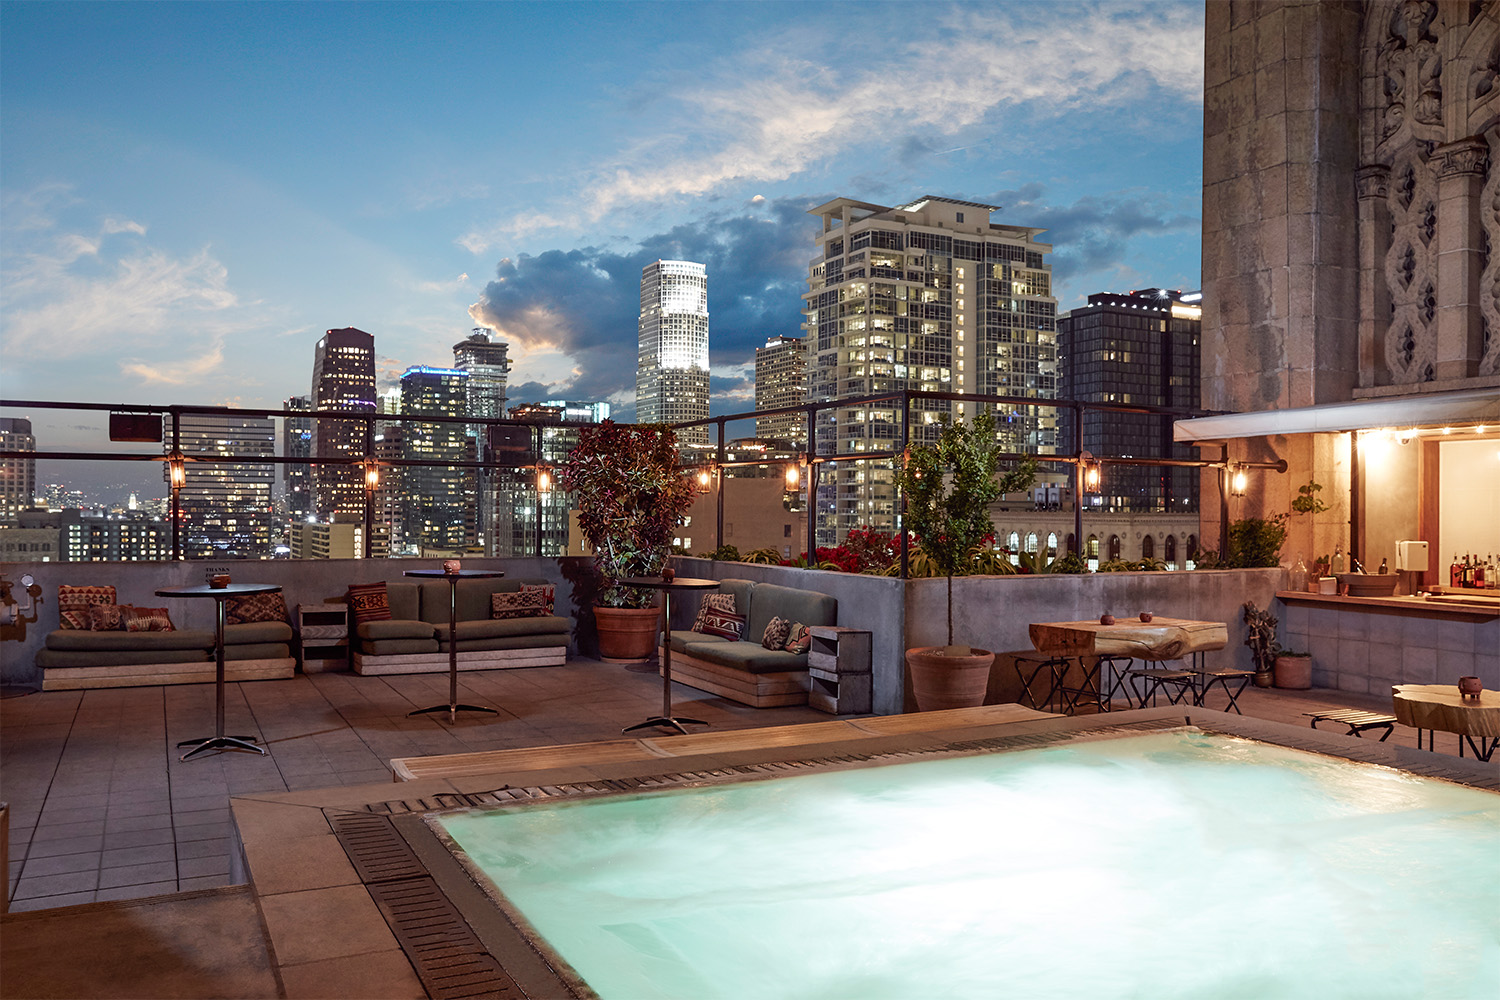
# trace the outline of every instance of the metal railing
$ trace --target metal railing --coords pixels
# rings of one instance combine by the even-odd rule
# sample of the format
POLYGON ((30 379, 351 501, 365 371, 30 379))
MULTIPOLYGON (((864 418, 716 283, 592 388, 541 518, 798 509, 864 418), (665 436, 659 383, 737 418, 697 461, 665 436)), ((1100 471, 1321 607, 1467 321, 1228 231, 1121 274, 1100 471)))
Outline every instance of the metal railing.
MULTIPOLYGON (((170 431, 162 429, 163 452, 2 451, 0 460, 58 460, 116 462, 167 462, 172 490, 173 559, 181 559, 181 514, 177 499, 189 463, 343 466, 361 469, 365 480, 363 552, 370 554, 374 502, 381 468, 417 467, 528 472, 536 485, 555 463, 544 456, 547 430, 575 430, 592 425, 585 422, 415 413, 389 414, 371 411, 273 409, 215 406, 118 404, 0 399, 0 408, 74 410, 170 418, 170 431), (341 456, 234 455, 217 452, 182 452, 180 421, 183 415, 320 420, 363 423, 364 454, 341 456), (452 423, 528 430, 529 441, 521 461, 428 459, 376 457, 374 445, 377 424, 452 423)), ((821 468, 844 463, 899 460, 912 443, 913 405, 929 402, 1069 411, 1073 438, 1067 451, 1022 451, 1001 453, 1001 462, 1035 460, 1039 465, 1064 466, 1071 471, 1075 540, 1083 545, 1084 497, 1091 492, 1090 475, 1112 465, 1219 469, 1221 549, 1226 541, 1231 474, 1235 468, 1286 471, 1285 461, 1229 463, 1227 442, 1216 459, 1180 459, 1092 454, 1082 446, 1083 418, 1087 412, 1148 414, 1177 420, 1212 415, 1215 411, 1148 405, 897 389, 887 393, 721 415, 673 425, 676 430, 711 425, 717 430, 712 465, 717 470, 764 464, 782 459, 733 460, 728 456, 729 424, 802 413, 807 440, 788 450, 804 474, 798 486, 806 495, 808 557, 816 552, 819 517, 817 501, 821 468), (820 454, 818 416, 825 411, 855 409, 882 404, 899 409, 895 445, 889 449, 838 454, 835 446, 820 454)), ((908 574, 909 557, 907 532, 899 531, 901 577, 908 574)), ((717 539, 723 544, 724 489, 717 494, 717 539)), ((540 506, 541 490, 537 490, 536 546, 541 555, 543 527, 540 506)), ((905 501, 897 485, 894 506, 897 524, 905 501)), ((701 468, 704 462, 687 460, 684 469, 701 468)))

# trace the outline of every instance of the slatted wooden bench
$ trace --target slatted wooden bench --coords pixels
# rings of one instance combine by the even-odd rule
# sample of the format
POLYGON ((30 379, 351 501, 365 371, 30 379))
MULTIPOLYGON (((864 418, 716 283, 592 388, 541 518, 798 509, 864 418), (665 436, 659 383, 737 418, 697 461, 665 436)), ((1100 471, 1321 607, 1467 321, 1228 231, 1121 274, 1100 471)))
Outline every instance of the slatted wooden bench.
POLYGON ((1362 737, 1364 730, 1381 728, 1385 730, 1379 741, 1383 742, 1392 734, 1396 716, 1361 710, 1347 709, 1345 710, 1332 710, 1302 714, 1311 719, 1310 726, 1316 729, 1318 721, 1329 721, 1347 725, 1349 729, 1345 735, 1362 737))

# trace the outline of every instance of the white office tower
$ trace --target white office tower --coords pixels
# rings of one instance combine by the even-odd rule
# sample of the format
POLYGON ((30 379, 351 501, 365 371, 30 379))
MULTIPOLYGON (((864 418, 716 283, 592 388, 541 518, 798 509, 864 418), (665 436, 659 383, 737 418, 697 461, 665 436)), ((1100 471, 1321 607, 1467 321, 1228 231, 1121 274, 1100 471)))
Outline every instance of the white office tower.
MULTIPOLYGON (((1052 247, 1035 239, 1043 230, 991 222, 996 206, 925 196, 909 204, 889 207, 840 198, 809 211, 821 220, 804 308, 810 400, 825 401, 915 390, 1054 399, 1057 392, 1056 302, 1045 257, 1052 247)), ((819 544, 838 544, 852 527, 867 526, 889 531, 896 527, 894 461, 841 461, 822 471, 818 490, 819 544)), ((815 426, 817 454, 828 456, 900 451, 901 403, 897 400, 821 410, 815 426)), ((993 406, 1004 451, 1055 451, 1058 421, 1054 407, 1022 404, 993 406)), ((935 440, 943 414, 972 419, 978 404, 935 400, 912 402, 911 442, 935 440)))
MULTIPOLYGON (((754 385, 756 411, 762 411, 802 405, 807 401, 808 380, 806 342, 802 337, 777 336, 769 338, 764 346, 756 349, 754 385)), ((805 412, 796 412, 756 418, 756 437, 766 440, 805 443, 807 437, 805 412)))
MULTIPOLYGON (((659 260, 642 269, 636 402, 638 423, 676 423, 709 417, 709 315, 707 306, 706 269, 702 264, 685 261, 659 260)), ((679 442, 689 444, 708 444, 709 437, 707 425, 678 431, 679 442)))

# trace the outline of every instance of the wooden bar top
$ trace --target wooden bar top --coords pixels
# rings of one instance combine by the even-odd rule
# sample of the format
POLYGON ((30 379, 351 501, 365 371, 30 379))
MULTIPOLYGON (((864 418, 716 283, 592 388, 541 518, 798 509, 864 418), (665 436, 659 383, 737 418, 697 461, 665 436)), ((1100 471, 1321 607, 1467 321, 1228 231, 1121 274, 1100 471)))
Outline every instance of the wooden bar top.
POLYGON ((1031 640, 1038 650, 1088 654, 1129 656, 1149 660, 1168 660, 1181 658, 1195 652, 1222 649, 1227 645, 1227 627, 1226 623, 1186 620, 1155 616, 1150 623, 1142 622, 1135 618, 1120 619, 1110 626, 1097 621, 1034 623, 1029 626, 1031 640))
POLYGON ((1442 594, 1429 598, 1411 596, 1361 597, 1313 594, 1299 591, 1278 591, 1275 596, 1285 604, 1322 607, 1359 612, 1433 618, 1455 621, 1484 622, 1500 618, 1500 601, 1493 598, 1466 600, 1451 593, 1442 594))

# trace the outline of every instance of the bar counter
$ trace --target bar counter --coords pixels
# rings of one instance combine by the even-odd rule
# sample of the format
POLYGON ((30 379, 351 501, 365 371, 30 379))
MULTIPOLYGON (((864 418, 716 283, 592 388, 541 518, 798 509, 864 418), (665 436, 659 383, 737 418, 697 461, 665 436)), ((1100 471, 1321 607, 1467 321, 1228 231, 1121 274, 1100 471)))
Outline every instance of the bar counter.
POLYGON ((1313 654, 1313 685, 1387 697, 1393 684, 1456 683, 1460 675, 1480 676, 1486 689, 1500 689, 1500 600, 1467 595, 1440 594, 1438 601, 1413 596, 1347 597, 1280 590, 1271 604, 1280 621, 1277 638, 1284 648, 1313 654))

